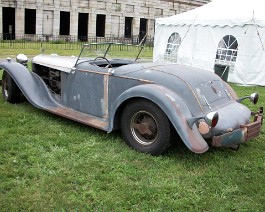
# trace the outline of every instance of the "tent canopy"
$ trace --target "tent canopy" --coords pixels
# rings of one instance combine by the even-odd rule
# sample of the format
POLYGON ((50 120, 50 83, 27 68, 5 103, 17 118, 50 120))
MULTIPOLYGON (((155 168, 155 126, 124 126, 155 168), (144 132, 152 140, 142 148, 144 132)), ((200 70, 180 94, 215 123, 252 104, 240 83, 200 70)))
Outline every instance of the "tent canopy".
POLYGON ((228 81, 246 85, 252 84, 265 86, 265 11, 264 13, 265 4, 265 0, 215 0, 205 5, 189 11, 170 17, 156 19, 155 31, 154 50, 153 60, 171 62, 206 69, 213 72, 218 64, 220 65, 220 57, 225 65, 229 66, 229 72, 228 81))
POLYGON ((189 11, 173 16, 165 18, 160 18, 156 19, 157 24, 164 25, 198 25, 207 26, 205 25, 214 26, 228 26, 232 27, 237 26, 243 26, 247 24, 251 24, 254 21, 257 26, 265 27, 265 14, 264 10, 265 2, 264 0, 213 0, 213 1, 205 5, 189 11))

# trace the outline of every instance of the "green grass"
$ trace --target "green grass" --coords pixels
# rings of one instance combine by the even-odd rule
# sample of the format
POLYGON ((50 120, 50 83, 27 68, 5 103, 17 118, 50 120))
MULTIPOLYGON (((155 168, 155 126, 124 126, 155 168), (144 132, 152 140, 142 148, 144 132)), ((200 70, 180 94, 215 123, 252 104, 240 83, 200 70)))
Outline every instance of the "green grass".
MULTIPOLYGON (((6 57, 14 58, 17 56, 16 55, 21 53, 25 54, 30 58, 31 58, 41 53, 47 54, 51 54, 55 53, 59 55, 70 56, 74 55, 78 56, 83 45, 82 43, 75 43, 61 44, 43 43, 42 47, 39 43, 21 43, 17 42, 19 43, 12 43, 11 47, 9 43, 0 43, 0 48, 5 50, 1 51, 0 52, 0 58, 8 58, 6 57)), ((141 53, 141 57, 144 58, 148 58, 148 59, 152 58, 152 48, 148 47, 145 47, 144 51, 141 53)), ((134 53, 128 51, 128 53, 125 52, 125 56, 123 50, 123 55, 121 55, 125 57, 128 55, 129 57, 132 53, 135 57, 134 53)), ((116 51, 115 55, 120 52, 116 51)))
POLYGON ((56 49, 52 48, 52 45, 49 45, 51 46, 36 48, 14 48, 6 48, 2 51, 0 51, 0 58, 8 58, 6 57, 15 58, 18 54, 22 53, 25 54, 30 58, 37 55, 41 53, 49 54, 56 53, 56 54, 69 56, 73 55, 78 56, 80 52, 80 49, 74 50, 56 49))
MULTIPOLYGON (((65 119, 37 109, 32 106, 27 102, 15 105, 8 104, 0 98, 0 205, 1 211, 20 211, 25 210, 38 211, 91 210, 108 211, 112 210, 119 211, 129 210, 138 211, 264 211, 265 193, 265 168, 264 163, 265 143, 264 126, 260 137, 244 145, 237 151, 224 148, 218 149, 211 149, 204 154, 200 155, 192 153, 183 145, 177 145, 170 149, 162 156, 156 157, 134 151, 125 145, 119 132, 109 134, 65 119)), ((261 95, 259 105, 264 105, 265 92, 263 87, 240 87, 232 85, 240 96, 257 90, 261 95)), ((247 103, 253 108, 257 107, 247 103)))

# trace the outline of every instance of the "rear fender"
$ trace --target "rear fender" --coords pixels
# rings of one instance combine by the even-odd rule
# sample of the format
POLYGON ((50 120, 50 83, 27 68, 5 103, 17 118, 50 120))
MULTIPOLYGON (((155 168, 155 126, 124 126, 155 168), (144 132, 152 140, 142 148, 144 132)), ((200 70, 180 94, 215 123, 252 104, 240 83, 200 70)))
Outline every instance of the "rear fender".
POLYGON ((34 73, 29 71, 26 67, 16 62, 7 61, 5 62, 0 63, 0 68, 4 69, 12 78, 19 88, 23 94, 31 104, 38 108, 42 109, 46 109, 50 107, 55 107, 59 105, 56 102, 53 98, 44 82, 38 75, 34 73))
POLYGON ((147 84, 134 87, 126 91, 119 96, 113 105, 113 109, 110 114, 110 119, 112 123, 110 123, 110 131, 112 130, 115 114, 121 104, 126 101, 132 98, 144 98, 149 100, 153 102, 159 106, 165 113, 169 119, 183 141, 188 148, 192 151, 196 153, 202 153, 208 150, 209 146, 208 145, 201 135, 196 125, 190 128, 187 123, 187 119, 192 117, 191 113, 189 109, 182 99, 175 93, 168 89, 162 86, 153 84, 147 84))

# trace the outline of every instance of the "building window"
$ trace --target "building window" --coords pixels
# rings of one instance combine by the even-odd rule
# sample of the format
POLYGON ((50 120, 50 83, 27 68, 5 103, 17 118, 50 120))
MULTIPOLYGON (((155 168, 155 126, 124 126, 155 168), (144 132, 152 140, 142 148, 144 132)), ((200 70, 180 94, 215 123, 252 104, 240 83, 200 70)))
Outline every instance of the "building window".
POLYGON ((97 16, 96 25, 96 36, 99 37, 105 37, 105 27, 106 15, 102 15, 98 14, 97 16))
POLYGON ((164 60, 167 61, 173 62, 177 62, 178 55, 178 51, 181 44, 181 39, 180 35, 176 32, 175 32, 171 34, 168 40, 167 46, 166 49, 164 56, 164 60))
POLYGON ((88 20, 89 14, 87 13, 79 13, 78 18, 78 39, 82 41, 87 41, 88 27, 88 20))
POLYGON ((65 12, 61 11, 60 14, 60 35, 69 35, 70 33, 70 12, 65 12))
POLYGON ((119 12, 121 11, 121 3, 112 3, 112 11, 119 12))
POLYGON ((236 60, 238 49, 238 43, 235 37, 231 35, 225 35, 227 36, 223 37, 221 41, 219 42, 216 54, 215 63, 215 64, 228 66, 234 64, 236 60))
POLYGON ((157 8, 155 8, 155 16, 162 16, 163 14, 163 9, 157 8))
POLYGON ((140 18, 140 22, 139 37, 139 42, 145 42, 146 39, 145 39, 147 32, 148 23, 148 19, 142 18, 140 18))
POLYGON ((36 10, 34 9, 25 9, 25 34, 36 34, 36 10))
POLYGON ((173 9, 170 9, 169 12, 169 14, 174 15, 178 14, 177 13, 177 11, 173 9))
POLYGON ((141 7, 141 14, 146 15, 150 14, 149 13, 149 7, 141 7))
POLYGON ((71 6, 71 1, 67 0, 61 0, 60 2, 60 6, 64 7, 68 7, 71 6))
POLYGON ((132 5, 126 4, 125 9, 126 7, 125 11, 128 13, 133 13, 134 11, 134 5, 132 5))
POLYGON ((133 18, 131 17, 125 17, 125 30, 124 34, 125 38, 131 38, 132 36, 132 22, 133 18))
POLYGON ((104 1, 98 1, 97 4, 97 8, 101 10, 106 10, 106 2, 104 1))
MULTIPOLYGON (((54 5, 54 0, 45 0, 45 3, 49 5, 54 5)), ((33 0, 32 3, 35 4, 37 2, 33 0)))
POLYGON ((15 8, 6 7, 2 7, 2 12, 3 34, 3 38, 6 40, 11 40, 15 39, 15 8))

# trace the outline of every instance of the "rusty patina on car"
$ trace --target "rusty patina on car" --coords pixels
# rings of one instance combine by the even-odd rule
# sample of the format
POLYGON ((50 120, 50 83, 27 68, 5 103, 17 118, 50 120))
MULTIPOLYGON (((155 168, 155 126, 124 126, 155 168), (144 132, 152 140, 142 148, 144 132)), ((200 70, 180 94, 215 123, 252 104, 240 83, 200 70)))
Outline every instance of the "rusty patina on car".
POLYGON ((257 112, 252 112, 240 102, 248 98, 256 105, 259 95, 255 93, 239 99, 232 88, 218 76, 211 72, 201 69, 173 64, 167 64, 148 62, 139 62, 139 56, 144 47, 109 43, 101 44, 86 44, 78 57, 67 57, 55 55, 38 55, 32 59, 32 72, 25 67, 27 58, 20 54, 16 63, 10 59, 1 63, 0 67, 4 70, 2 91, 4 99, 11 103, 18 103, 22 93, 30 103, 39 108, 64 117, 110 132, 120 128, 124 139, 130 147, 142 152, 158 155, 165 151, 171 140, 181 139, 189 149, 196 153, 202 153, 208 150, 210 144, 215 147, 226 146, 236 148, 241 144, 259 135, 262 124, 263 107, 257 108, 257 112), (121 55, 121 50, 131 53, 136 52, 135 59, 113 58, 113 51, 121 55), (175 130, 179 136, 171 137, 176 135, 175 130))

